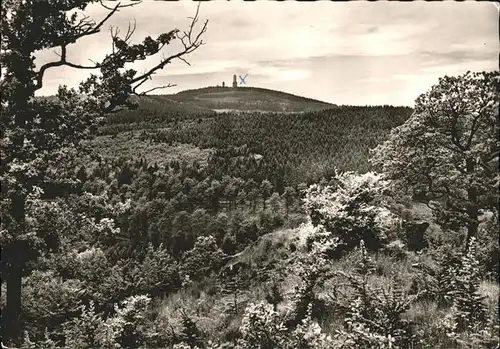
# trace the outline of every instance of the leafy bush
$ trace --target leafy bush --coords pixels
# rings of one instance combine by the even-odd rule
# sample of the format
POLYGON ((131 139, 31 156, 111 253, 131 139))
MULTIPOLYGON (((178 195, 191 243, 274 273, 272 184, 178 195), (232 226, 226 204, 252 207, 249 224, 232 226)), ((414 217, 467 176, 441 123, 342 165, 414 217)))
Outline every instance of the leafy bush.
POLYGON ((135 349, 140 347, 145 343, 147 331, 146 326, 145 312, 151 300, 149 296, 140 295, 130 297, 125 300, 119 305, 115 305, 115 315, 111 318, 107 320, 108 324, 113 328, 115 335, 115 339, 121 348, 135 349))
POLYGON ((203 277, 210 275, 211 272, 219 270, 224 260, 225 255, 223 251, 218 248, 216 240, 213 236, 209 235, 210 236, 202 236, 198 237, 193 248, 185 253, 184 254, 182 260, 182 274, 187 275, 193 280, 198 280, 203 277))
POLYGON ((245 312, 240 329, 242 336, 240 343, 242 349, 254 349, 252 348, 271 349, 280 348, 284 342, 287 330, 285 326, 284 326, 278 313, 274 310, 272 305, 262 301, 257 303, 250 303, 245 310, 245 312))
POLYGON ((419 251, 425 248, 429 245, 424 235, 426 231, 430 224, 426 222, 404 221, 402 224, 405 231, 404 241, 409 251, 419 251))
POLYGON ((179 273, 179 265, 167 250, 161 245, 157 248, 155 248, 150 244, 146 250, 144 259, 139 265, 136 270, 135 276, 136 280, 135 285, 135 292, 140 293, 147 293, 155 296, 163 294, 179 288, 181 283, 179 273))
POLYGON ((101 315, 96 313, 93 302, 92 301, 88 307, 83 306, 81 309, 81 315, 64 324, 65 346, 72 349, 85 349, 100 348, 105 349, 110 348, 114 348, 116 345, 114 329, 103 319, 101 315))
POLYGON ((50 332, 59 326, 68 318, 77 314, 82 303, 88 293, 84 283, 76 279, 71 279, 65 280, 51 271, 35 271, 26 279, 23 291, 23 311, 24 319, 28 325, 27 329, 37 340, 47 327, 50 332))
POLYGON ((306 259, 305 263, 301 262, 296 263, 295 270, 294 272, 300 276, 300 281, 293 291, 291 298, 291 310, 289 314, 286 323, 287 328, 292 329, 296 327, 299 323, 309 315, 314 315, 319 315, 317 309, 318 301, 315 289, 324 276, 325 270, 322 260, 306 259))
POLYGON ((389 211, 384 202, 384 193, 389 183, 382 179, 381 175, 371 172, 360 175, 352 172, 346 172, 335 176, 332 181, 336 184, 322 187, 315 185, 311 186, 307 192, 304 204, 313 224, 320 227, 320 233, 315 238, 315 245, 327 254, 336 255, 340 252, 352 249, 359 245, 362 238, 366 243, 366 247, 370 250, 377 250, 391 240, 391 235, 397 228, 399 224, 399 219, 389 211))
POLYGON ((148 296, 140 295, 130 297, 114 307, 115 313, 106 319, 102 315, 96 312, 93 302, 88 306, 84 306, 80 307, 81 313, 62 325, 62 330, 63 338, 59 342, 52 339, 46 331, 45 337, 33 343, 26 332, 24 344, 22 349, 60 349, 64 348, 73 349, 93 349, 98 348, 107 349, 116 348, 137 349, 143 347, 150 335, 155 335, 148 332, 146 324, 145 311, 151 301, 148 296))
POLYGON ((285 349, 333 349, 334 342, 330 335, 325 334, 323 330, 318 323, 312 320, 312 305, 309 304, 306 315, 288 337, 286 343, 283 347, 285 349))
POLYGON ((481 273, 484 277, 493 279, 500 283, 500 250, 498 234, 499 223, 498 218, 498 212, 487 212, 479 227, 477 241, 476 239, 477 249, 477 256, 481 273))

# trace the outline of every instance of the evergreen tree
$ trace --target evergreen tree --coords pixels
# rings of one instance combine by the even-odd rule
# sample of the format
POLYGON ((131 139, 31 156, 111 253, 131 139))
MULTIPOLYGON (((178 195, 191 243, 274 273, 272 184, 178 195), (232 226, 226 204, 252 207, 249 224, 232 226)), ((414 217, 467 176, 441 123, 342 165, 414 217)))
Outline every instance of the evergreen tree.
POLYGON ((181 311, 182 321, 182 330, 180 334, 179 339, 184 343, 188 344, 191 349, 197 348, 201 349, 205 347, 202 334, 198 328, 195 322, 187 315, 185 311, 181 311))
POLYGON ((454 277, 453 288, 449 291, 449 295, 453 302, 453 314, 457 332, 477 332, 488 320, 486 307, 483 301, 486 298, 478 293, 480 281, 480 274, 479 265, 477 257, 477 241, 473 236, 469 244, 469 248, 462 258, 460 267, 454 277))

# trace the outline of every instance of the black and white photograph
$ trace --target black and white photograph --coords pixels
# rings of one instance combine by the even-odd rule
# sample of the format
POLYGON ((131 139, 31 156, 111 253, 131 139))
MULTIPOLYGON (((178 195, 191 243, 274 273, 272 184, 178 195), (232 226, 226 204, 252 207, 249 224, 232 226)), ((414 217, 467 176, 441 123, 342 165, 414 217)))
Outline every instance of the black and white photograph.
POLYGON ((219 0, 207 1, 0 0, 0 23, 0 193, 1 349, 499 349, 500 68, 499 5, 496 1, 331 1, 219 0))

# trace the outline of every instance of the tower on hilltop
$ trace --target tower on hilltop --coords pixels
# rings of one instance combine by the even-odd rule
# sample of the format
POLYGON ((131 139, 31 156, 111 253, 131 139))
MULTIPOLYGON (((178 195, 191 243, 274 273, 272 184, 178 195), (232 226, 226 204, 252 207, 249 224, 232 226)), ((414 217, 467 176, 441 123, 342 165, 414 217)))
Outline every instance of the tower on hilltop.
POLYGON ((233 80, 232 87, 235 88, 237 87, 237 76, 235 75, 233 75, 233 80))

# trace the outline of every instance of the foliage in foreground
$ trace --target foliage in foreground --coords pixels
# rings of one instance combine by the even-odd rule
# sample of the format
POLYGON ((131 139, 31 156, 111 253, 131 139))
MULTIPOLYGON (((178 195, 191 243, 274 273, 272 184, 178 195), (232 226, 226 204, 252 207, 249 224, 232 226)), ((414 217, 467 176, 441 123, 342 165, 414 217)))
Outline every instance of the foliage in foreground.
MULTIPOLYGON (((196 297, 201 305, 190 304, 175 317, 162 320, 161 316, 152 316, 149 297, 134 296, 125 300, 108 312, 98 312, 92 304, 81 308, 81 313, 62 325, 63 332, 47 333, 47 339, 25 348, 62 347, 83 349, 98 345, 102 347, 142 348, 167 346, 173 348, 284 348, 333 348, 462 348, 477 347, 489 348, 498 341, 498 320, 486 306, 485 297, 479 294, 481 275, 479 265, 477 242, 473 237, 467 251, 460 256, 456 267, 443 269, 443 276, 451 285, 436 284, 434 290, 444 287, 439 292, 451 300, 451 304, 443 304, 431 331, 416 320, 409 320, 410 313, 428 298, 427 284, 421 284, 415 292, 399 276, 391 274, 382 279, 374 257, 379 260, 384 251, 380 249, 371 255, 362 236, 357 247, 352 245, 350 253, 339 245, 343 253, 339 255, 319 248, 297 249, 288 262, 276 267, 275 273, 285 267, 287 277, 279 279, 281 284, 274 293, 283 293, 284 297, 272 297, 277 300, 273 305, 263 299, 263 295, 256 294, 249 298, 240 312, 223 314, 219 321, 236 321, 231 338, 222 339, 219 332, 208 331, 203 319, 209 315, 211 306, 203 303, 199 289, 196 297), (318 311, 319 307, 327 314, 335 314, 333 329, 318 311), (348 261, 347 268, 338 268, 337 262, 355 255, 359 262, 348 261), (297 286, 290 288, 290 281, 297 286), (379 285, 381 279, 386 284, 379 285)), ((212 237, 200 238, 191 253, 186 254, 186 270, 195 270, 200 267, 212 268, 222 257, 212 237), (200 264, 205 259, 206 265, 200 264)), ((359 184, 378 177, 374 174, 357 176, 350 172, 336 179, 359 184)), ((338 197, 358 197, 367 187, 347 193, 340 184, 338 197)), ((368 230, 381 225, 374 219, 360 219, 368 230)), ((345 217, 349 215, 341 210, 329 210, 329 217, 345 217)), ((423 269, 410 274, 410 278, 426 277, 423 269)), ((451 260, 443 260, 444 266, 457 264, 454 256, 450 255, 451 260)), ((212 303, 217 308, 220 295, 214 293, 212 303)), ((412 255, 395 257, 402 263, 412 255)), ((370 212, 379 205, 372 202, 374 206, 366 211, 370 212)), ((307 197, 306 202, 314 201, 314 197, 307 197)), ((317 228, 311 233, 313 237, 318 233, 317 228)), ((221 317, 221 312, 217 312, 216 317, 221 317)), ((180 293, 186 295, 187 288, 180 293)), ((250 280, 250 285, 258 286, 250 280)), ((243 294, 249 290, 241 289, 243 294)))
POLYGON ((468 73, 461 76, 440 78, 438 83, 416 100, 415 111, 408 121, 392 130, 389 139, 378 146, 372 151, 372 163, 394 181, 400 191, 409 191, 428 203, 433 210, 437 223, 450 232, 466 229, 466 247, 472 237, 477 235, 480 215, 491 210, 498 216, 498 209, 500 174, 498 170, 500 150, 500 123, 498 86, 500 82, 500 71, 468 73))
POLYGON ((368 249, 374 251, 378 250, 390 242, 395 237, 395 233, 400 223, 399 218, 390 211, 386 202, 384 195, 389 182, 382 179, 381 175, 371 172, 360 175, 350 172, 335 175, 332 180, 332 185, 323 187, 316 185, 309 187, 304 200, 304 205, 311 218, 312 225, 319 226, 320 231, 317 235, 316 241, 311 241, 312 248, 320 249, 325 253, 335 254, 346 250, 350 250, 359 245, 360 241, 364 240, 368 249))
MULTIPOLYGON (((358 265, 354 271, 337 273, 339 280, 344 279, 350 292, 341 297, 336 296, 337 307, 344 303, 343 328, 330 332, 314 317, 311 303, 299 322, 291 326, 286 324, 287 310, 275 309, 273 305, 261 300, 248 303, 243 312, 238 330, 239 336, 232 341, 222 342, 217 334, 206 333, 199 328, 198 320, 194 320, 193 313, 181 312, 181 331, 171 333, 168 347, 177 348, 277 348, 281 349, 302 348, 336 349, 345 348, 435 348, 438 343, 440 348, 489 348, 498 342, 498 324, 488 318, 481 297, 476 296, 478 291, 477 276, 470 266, 476 262, 473 247, 462 259, 462 272, 454 277, 457 287, 454 304, 438 323, 433 337, 420 331, 416 323, 407 320, 407 313, 418 300, 419 295, 409 296, 397 282, 388 288, 378 287, 370 281, 377 268, 362 243, 358 265), (471 301, 462 301, 465 297, 471 301)), ((65 348, 79 349, 101 347, 144 348, 147 343, 153 343, 159 336, 145 310, 150 298, 140 296, 130 298, 115 308, 114 312, 107 317, 97 314, 94 307, 82 307, 81 315, 64 324, 65 348)), ((35 344, 28 340, 23 348, 47 348, 50 343, 52 348, 59 348, 56 340, 48 338, 35 344)), ((312 259, 308 267, 315 268, 319 260, 312 259)))

